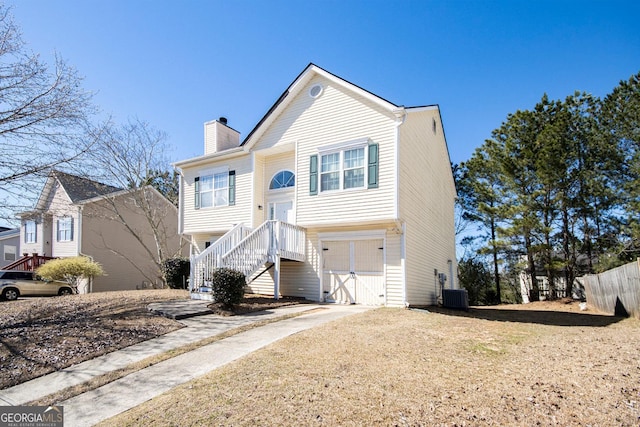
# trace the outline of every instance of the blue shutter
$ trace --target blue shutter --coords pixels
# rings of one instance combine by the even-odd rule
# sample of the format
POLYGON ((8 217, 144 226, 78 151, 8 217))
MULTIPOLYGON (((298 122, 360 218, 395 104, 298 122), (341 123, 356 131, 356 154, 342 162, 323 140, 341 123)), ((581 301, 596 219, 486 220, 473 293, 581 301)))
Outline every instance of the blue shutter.
POLYGON ((74 239, 74 220, 72 216, 70 219, 70 239, 68 240, 73 241, 74 239))
POLYGON ((311 155, 310 158, 310 195, 318 195, 318 155, 311 155))
POLYGON ((60 241, 60 219, 56 220, 56 241, 60 241))
POLYGON ((378 144, 370 144, 368 147, 368 188, 378 188, 379 161, 378 160, 378 144))
POLYGON ((195 207, 194 205, 195 210, 200 208, 200 194, 199 183, 200 177, 196 177, 194 181, 195 194, 194 195, 195 207))
POLYGON ((229 189, 229 193, 228 202, 229 206, 235 205, 235 201, 236 174, 234 170, 233 171, 229 171, 228 180, 229 189))

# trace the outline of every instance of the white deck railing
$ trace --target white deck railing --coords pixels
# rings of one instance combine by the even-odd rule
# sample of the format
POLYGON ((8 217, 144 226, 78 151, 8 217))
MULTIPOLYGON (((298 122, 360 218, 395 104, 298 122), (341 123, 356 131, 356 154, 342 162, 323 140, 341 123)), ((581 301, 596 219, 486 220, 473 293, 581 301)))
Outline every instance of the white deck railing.
POLYGON ((243 273, 248 280, 263 265, 268 262, 274 262, 277 257, 299 261, 304 261, 305 255, 306 234, 304 228, 274 220, 265 222, 259 227, 249 233, 247 227, 237 226, 227 233, 201 254, 191 257, 191 292, 196 291, 201 287, 207 285, 208 279, 215 268, 229 268, 243 273))
POLYGON ((241 223, 236 225, 201 253, 190 257, 190 290, 193 291, 204 285, 205 277, 210 276, 206 272, 211 271, 222 266, 221 262, 222 256, 235 247, 247 236, 252 232, 252 228, 246 227, 241 223))

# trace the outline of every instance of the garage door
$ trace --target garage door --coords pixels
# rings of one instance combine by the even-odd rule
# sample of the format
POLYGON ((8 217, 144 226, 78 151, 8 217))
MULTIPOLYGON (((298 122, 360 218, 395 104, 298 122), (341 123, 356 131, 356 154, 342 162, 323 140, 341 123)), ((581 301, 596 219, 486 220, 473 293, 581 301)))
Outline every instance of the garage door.
POLYGON ((373 240, 335 241, 324 241, 322 246, 323 252, 323 293, 325 301, 333 302, 369 305, 384 305, 385 297, 384 272, 384 252, 382 238, 373 240))

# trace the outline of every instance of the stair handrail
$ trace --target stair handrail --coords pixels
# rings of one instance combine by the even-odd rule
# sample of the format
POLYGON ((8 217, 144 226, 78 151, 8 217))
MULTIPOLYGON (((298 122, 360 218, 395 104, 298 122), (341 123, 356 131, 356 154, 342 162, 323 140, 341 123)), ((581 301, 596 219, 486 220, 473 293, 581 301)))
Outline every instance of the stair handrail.
POLYGON ((271 239, 274 221, 265 221, 262 225, 255 229, 233 248, 228 252, 222 256, 221 265, 234 270, 242 272, 247 279, 262 265, 268 261, 270 255, 271 239))
POLYGON ((234 247, 248 235, 251 233, 251 229, 244 226, 244 223, 239 223, 234 226, 226 233, 218 239, 201 253, 195 255, 191 255, 190 260, 190 275, 191 279, 190 288, 192 291, 204 285, 204 273, 208 270, 212 270, 221 266, 221 259, 223 255, 234 247))
POLYGON ((206 285, 208 278, 213 270, 220 267, 229 268, 243 273, 249 284, 251 276, 263 265, 268 262, 275 262, 276 256, 304 262, 306 242, 305 228, 277 220, 267 220, 254 230, 239 224, 235 226, 208 248, 200 254, 191 256, 191 292, 206 285))
POLYGON ((298 261, 302 261, 305 259, 306 239, 305 228, 292 224, 286 222, 278 221, 275 227, 276 232, 275 234, 278 254, 286 258, 298 261))

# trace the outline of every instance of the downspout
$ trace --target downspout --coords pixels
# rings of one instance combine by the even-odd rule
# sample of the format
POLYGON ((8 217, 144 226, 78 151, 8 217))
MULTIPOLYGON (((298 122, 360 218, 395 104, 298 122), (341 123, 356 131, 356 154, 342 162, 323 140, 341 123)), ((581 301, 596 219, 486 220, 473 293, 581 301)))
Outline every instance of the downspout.
POLYGON ((395 216, 396 220, 400 221, 400 197, 399 193, 400 175, 400 126, 405 123, 407 114, 404 107, 400 107, 392 111, 395 116, 395 154, 394 152, 395 160, 395 180, 394 184, 395 196, 395 216))
POLYGON ((406 283, 406 227, 406 223, 402 224, 401 246, 400 250, 401 254, 401 272, 403 285, 402 288, 402 300, 403 306, 408 308, 409 304, 407 300, 406 283))
POLYGON ((399 190, 400 184, 400 126, 405 123, 407 115, 405 107, 398 107, 392 111, 395 117, 395 149, 394 153, 395 159, 395 178, 394 182, 395 200, 395 219, 396 225, 400 225, 401 231, 402 229, 400 254, 401 256, 401 269, 402 291, 402 303, 404 307, 408 307, 409 303, 407 299, 406 257, 406 224, 400 218, 400 194, 399 190))
MULTIPOLYGON (((82 212, 83 210, 81 204, 78 208, 77 235, 77 239, 78 255, 85 257, 91 260, 91 262, 95 262, 94 258, 91 256, 82 252, 82 212)), ((87 293, 92 293, 93 289, 93 278, 89 276, 89 281, 88 286, 87 293)))
POLYGON ((178 172, 179 182, 179 197, 178 204, 179 202, 178 209, 178 233, 181 237, 183 234, 183 220, 182 209, 184 205, 183 200, 184 196, 183 181, 183 172, 181 168, 174 166, 174 171, 178 172))

